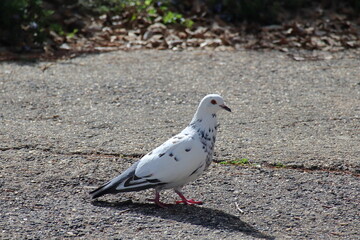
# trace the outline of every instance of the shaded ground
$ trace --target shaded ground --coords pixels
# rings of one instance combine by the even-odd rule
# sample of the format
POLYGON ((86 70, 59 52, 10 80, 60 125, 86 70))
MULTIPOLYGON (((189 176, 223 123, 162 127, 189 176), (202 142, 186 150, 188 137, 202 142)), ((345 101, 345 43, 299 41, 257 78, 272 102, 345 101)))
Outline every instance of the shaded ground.
MULTIPOLYGON (((360 104, 359 59, 355 52, 334 53, 328 61, 295 62, 282 53, 245 51, 219 53, 200 51, 191 52, 149 51, 136 51, 90 55, 70 60, 29 64, 3 63, 0 67, 0 93, 1 231, 2 239, 19 238, 44 238, 57 237, 141 239, 236 239, 274 238, 283 239, 356 239, 360 225, 359 209, 360 189, 359 176, 360 166, 359 151, 360 104), (218 92, 224 96, 233 113, 222 113, 219 117, 221 124, 216 150, 216 161, 248 158, 251 164, 243 166, 228 166, 214 163, 205 175, 185 189, 186 195, 206 202, 203 206, 175 206, 168 209, 159 209, 145 200, 152 195, 151 191, 110 196, 91 203, 87 192, 125 169, 140 156, 182 129, 190 120, 200 99, 209 92, 218 92), (283 168, 272 168, 268 165, 277 165, 283 168)), ((173 202, 176 196, 170 190, 163 195, 163 201, 173 202)))

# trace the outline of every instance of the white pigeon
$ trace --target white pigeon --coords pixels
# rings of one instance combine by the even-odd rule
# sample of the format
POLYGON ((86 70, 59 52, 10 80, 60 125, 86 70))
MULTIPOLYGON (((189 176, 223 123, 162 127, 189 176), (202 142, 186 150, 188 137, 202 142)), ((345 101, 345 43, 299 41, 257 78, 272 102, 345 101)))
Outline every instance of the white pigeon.
POLYGON ((178 134, 171 138, 155 149, 147 154, 121 174, 90 193, 93 199, 106 194, 113 194, 121 192, 139 191, 151 188, 155 188, 155 198, 151 200, 161 207, 168 206, 160 201, 160 190, 173 188, 182 200, 175 203, 194 204, 202 204, 202 202, 191 199, 186 199, 180 189, 186 184, 198 178, 209 166, 212 160, 217 129, 217 118, 216 113, 221 109, 231 112, 231 109, 225 105, 222 96, 215 94, 209 94, 202 99, 192 120, 188 126, 178 134))

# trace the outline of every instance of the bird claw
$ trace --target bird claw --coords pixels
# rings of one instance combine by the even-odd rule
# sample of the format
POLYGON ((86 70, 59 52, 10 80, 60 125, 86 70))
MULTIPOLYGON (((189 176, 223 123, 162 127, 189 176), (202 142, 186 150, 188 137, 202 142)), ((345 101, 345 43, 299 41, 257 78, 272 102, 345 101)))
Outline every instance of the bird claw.
POLYGON ((196 201, 193 199, 185 199, 187 200, 182 200, 176 201, 176 204, 179 204, 184 203, 186 205, 192 205, 196 204, 200 205, 204 203, 201 201, 196 201))

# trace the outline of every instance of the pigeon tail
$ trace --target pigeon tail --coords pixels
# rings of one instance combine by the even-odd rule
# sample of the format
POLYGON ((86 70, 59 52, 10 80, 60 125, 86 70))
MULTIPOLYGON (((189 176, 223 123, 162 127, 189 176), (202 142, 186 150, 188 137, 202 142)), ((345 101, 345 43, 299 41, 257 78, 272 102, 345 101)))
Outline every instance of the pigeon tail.
POLYGON ((121 192, 125 192, 138 191, 156 187, 156 186, 160 186, 165 184, 156 179, 150 179, 140 178, 135 175, 135 171, 139 162, 139 160, 123 173, 115 178, 89 193, 93 199, 97 198, 106 194, 113 194, 121 192))
POLYGON ((110 180, 109 182, 101 186, 93 191, 92 190, 89 194, 91 195, 92 199, 94 199, 111 192, 110 190, 109 192, 109 187, 107 187, 111 182, 110 180))
POLYGON ((139 161, 134 164, 128 169, 120 175, 108 182, 98 188, 94 190, 89 193, 92 197, 94 199, 109 193, 113 194, 119 192, 121 192, 115 188, 118 186, 126 180, 130 178, 135 176, 135 171, 139 161))

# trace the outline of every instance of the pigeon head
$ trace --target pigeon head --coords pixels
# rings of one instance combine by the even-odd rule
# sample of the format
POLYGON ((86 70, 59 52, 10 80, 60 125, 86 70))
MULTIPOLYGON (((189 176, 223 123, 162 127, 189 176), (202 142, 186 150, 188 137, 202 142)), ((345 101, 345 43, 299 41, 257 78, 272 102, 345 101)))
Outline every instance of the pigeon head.
POLYGON ((225 105, 223 98, 220 95, 216 94, 209 94, 203 98, 199 106, 198 111, 212 113, 210 114, 215 113, 220 110, 223 109, 227 111, 231 112, 231 109, 225 105))

